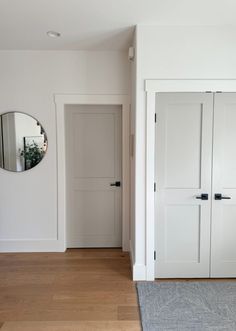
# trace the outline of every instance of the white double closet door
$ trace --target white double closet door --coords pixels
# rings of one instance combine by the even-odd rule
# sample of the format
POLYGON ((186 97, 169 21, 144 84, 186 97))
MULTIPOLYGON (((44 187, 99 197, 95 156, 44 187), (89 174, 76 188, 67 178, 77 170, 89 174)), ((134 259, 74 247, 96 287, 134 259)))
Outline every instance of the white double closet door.
POLYGON ((156 189, 155 200, 155 241, 156 257, 155 274, 156 278, 175 278, 236 277, 236 93, 158 93, 156 99, 156 111, 157 115, 156 132, 156 189))

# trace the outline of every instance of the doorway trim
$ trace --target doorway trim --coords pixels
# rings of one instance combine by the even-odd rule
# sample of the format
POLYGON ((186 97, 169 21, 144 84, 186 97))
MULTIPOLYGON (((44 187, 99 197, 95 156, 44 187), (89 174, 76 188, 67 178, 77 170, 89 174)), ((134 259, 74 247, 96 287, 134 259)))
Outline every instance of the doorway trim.
POLYGON ((130 203, 130 145, 129 141, 130 137, 130 99, 128 95, 99 95, 65 94, 54 94, 54 99, 56 110, 56 124, 57 146, 57 180, 58 190, 57 200, 58 212, 58 222, 57 226, 58 230, 57 237, 61 251, 65 251, 67 247, 66 238, 66 158, 65 135, 65 105, 117 105, 121 106, 122 116, 122 249, 125 251, 129 251, 129 237, 130 203))
MULTIPOLYGON (((236 79, 149 79, 145 81, 146 103, 146 188, 145 186, 146 194, 146 222, 145 246, 146 254, 146 280, 155 280, 155 261, 153 257, 155 249, 155 206, 154 199, 155 195, 154 191, 155 173, 155 128, 156 98, 156 94, 160 92, 236 92, 236 79)), ((158 114, 157 116, 157 122, 158 120, 158 114)))

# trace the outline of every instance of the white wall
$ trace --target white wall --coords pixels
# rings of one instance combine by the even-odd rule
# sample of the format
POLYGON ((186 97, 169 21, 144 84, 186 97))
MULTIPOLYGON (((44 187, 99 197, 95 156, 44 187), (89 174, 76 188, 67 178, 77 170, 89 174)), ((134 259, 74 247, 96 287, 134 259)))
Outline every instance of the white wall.
POLYGON ((134 254, 136 279, 145 279, 145 265, 146 261, 145 238, 146 223, 145 216, 145 132, 146 115, 144 84, 145 79, 196 79, 194 78, 205 79, 209 78, 216 79, 221 79, 236 78, 236 28, 228 26, 208 27, 174 27, 146 26, 138 26, 136 31, 137 35, 136 58, 137 56, 136 81, 136 165, 135 182, 136 186, 135 191, 135 240, 136 244, 134 254))
POLYGON ((0 251, 53 251, 58 249, 56 241, 57 237, 57 198, 56 133, 55 108, 53 94, 68 94, 72 93, 85 94, 129 94, 129 64, 126 53, 118 52, 53 51, 0 51, 0 113, 15 110, 27 113, 38 119, 46 131, 48 139, 48 151, 42 162, 36 167, 24 173, 12 173, 0 169, 0 251))

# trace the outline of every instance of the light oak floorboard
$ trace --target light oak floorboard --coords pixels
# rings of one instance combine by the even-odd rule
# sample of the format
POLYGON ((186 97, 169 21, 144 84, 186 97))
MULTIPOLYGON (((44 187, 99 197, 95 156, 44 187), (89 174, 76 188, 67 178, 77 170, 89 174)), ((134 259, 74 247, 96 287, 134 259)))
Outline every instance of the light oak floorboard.
POLYGON ((87 322, 76 322, 70 321, 72 322, 18 322, 20 323, 12 322, 6 322, 0 331, 109 331, 140 331, 140 326, 138 322, 120 322, 115 321, 91 322, 87 321, 87 322))
POLYGON ((17 330, 34 331, 43 330, 47 331, 98 330, 115 330, 140 331, 139 315, 135 284, 131 279, 131 275, 129 255, 118 249, 71 249, 64 253, 18 253, 0 254, 0 319, 2 325, 1 331, 17 330))

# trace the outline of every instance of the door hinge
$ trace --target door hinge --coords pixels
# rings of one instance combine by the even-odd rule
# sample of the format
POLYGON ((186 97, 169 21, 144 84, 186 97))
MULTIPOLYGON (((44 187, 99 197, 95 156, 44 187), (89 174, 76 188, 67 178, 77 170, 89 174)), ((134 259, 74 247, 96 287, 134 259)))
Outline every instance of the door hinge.
POLYGON ((154 251, 154 259, 156 262, 156 251, 154 251))
POLYGON ((156 192, 156 183, 154 183, 154 192, 156 192))
POLYGON ((157 121, 157 114, 155 113, 154 118, 155 124, 157 121))

